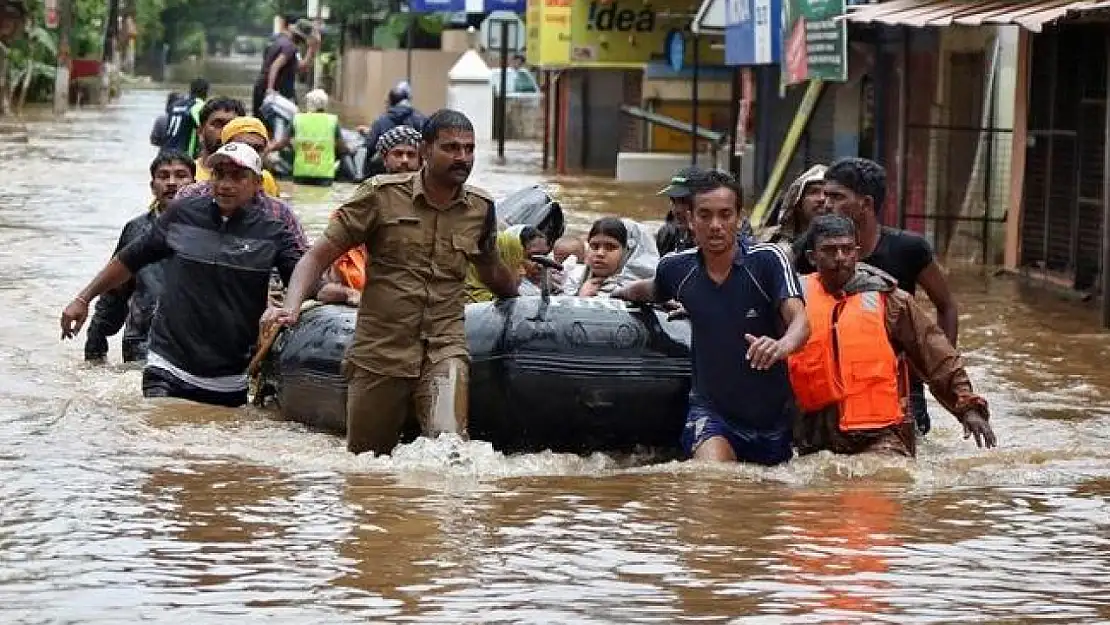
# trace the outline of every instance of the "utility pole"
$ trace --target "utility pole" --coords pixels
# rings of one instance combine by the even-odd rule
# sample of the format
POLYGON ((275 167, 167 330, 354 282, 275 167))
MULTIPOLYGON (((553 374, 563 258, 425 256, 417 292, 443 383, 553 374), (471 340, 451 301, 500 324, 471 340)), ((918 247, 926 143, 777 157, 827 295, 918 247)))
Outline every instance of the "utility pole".
POLYGON ((500 57, 499 96, 495 104, 496 108, 497 132, 497 146, 498 158, 504 161, 505 151, 507 111, 507 83, 508 53, 509 47, 508 42, 509 22, 505 20, 500 22, 500 57))
POLYGON ((106 105, 110 99, 113 74, 119 70, 120 16, 120 0, 108 0, 105 34, 103 43, 101 71, 101 106, 106 105))
POLYGON ((58 0, 59 12, 59 36, 53 109, 55 115, 64 115, 68 109, 68 103, 70 79, 70 33, 72 25, 72 0, 58 0))
POLYGON ((417 25, 417 14, 413 12, 410 3, 408 28, 406 32, 406 81, 411 87, 413 82, 412 72, 413 52, 415 30, 417 25))

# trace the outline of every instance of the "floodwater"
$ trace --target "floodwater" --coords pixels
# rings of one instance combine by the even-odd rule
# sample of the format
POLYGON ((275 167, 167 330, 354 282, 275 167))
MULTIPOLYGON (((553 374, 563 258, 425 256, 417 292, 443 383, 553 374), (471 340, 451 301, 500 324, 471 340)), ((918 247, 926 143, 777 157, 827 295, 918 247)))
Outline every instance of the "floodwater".
MULTIPOLYGON (((81 343, 59 341, 58 316, 63 306, 109 257, 121 226, 146 204, 147 132, 165 93, 134 91, 106 110, 75 111, 62 122, 32 121, 28 139, 0 138, 0 344, 0 623, 27 623, 521 623, 1110 622, 1110 343, 1088 307, 975 275, 958 275, 962 336, 974 381, 992 404, 999 449, 979 451, 933 403, 935 431, 922 442, 918 461, 814 456, 774 469, 672 463, 644 467, 626 458, 545 454, 503 456, 480 442, 417 440, 387 458, 351 457, 339 439, 273 420, 264 412, 143 401, 138 370, 119 365, 95 368, 83 365, 81 343)), ((662 209, 650 191, 570 178, 547 182, 577 214, 575 228, 606 211, 657 219, 662 209)), ((535 153, 514 144, 508 166, 482 155, 474 180, 499 195, 542 179, 535 153)), ((286 187, 314 235, 347 189, 294 189, 286 187)))

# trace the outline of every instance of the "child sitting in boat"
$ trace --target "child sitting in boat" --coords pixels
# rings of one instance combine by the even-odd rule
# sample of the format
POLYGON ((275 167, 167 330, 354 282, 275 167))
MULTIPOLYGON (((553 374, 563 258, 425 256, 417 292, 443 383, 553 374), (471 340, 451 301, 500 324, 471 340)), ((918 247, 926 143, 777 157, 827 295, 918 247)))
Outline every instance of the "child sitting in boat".
POLYGON ((566 293, 575 293, 578 289, 578 284, 576 280, 582 277, 579 268, 583 267, 586 259, 586 246, 580 237, 572 235, 566 235, 557 239, 552 247, 551 255, 553 260, 563 267, 562 271, 553 272, 551 276, 556 292, 561 294, 566 293))
POLYGON ((581 297, 608 296, 615 289, 632 281, 653 277, 659 256, 654 240, 640 224, 630 220, 613 217, 605 217, 594 222, 587 237, 586 265, 580 280, 574 280, 579 286, 575 294, 581 297))

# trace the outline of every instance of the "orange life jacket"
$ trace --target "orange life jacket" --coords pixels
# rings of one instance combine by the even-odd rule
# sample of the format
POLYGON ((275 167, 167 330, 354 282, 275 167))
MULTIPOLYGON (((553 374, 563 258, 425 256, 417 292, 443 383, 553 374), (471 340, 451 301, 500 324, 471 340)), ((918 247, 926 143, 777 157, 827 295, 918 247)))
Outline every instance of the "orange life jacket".
POLYGON ((366 281, 366 263, 368 255, 365 245, 359 245, 347 251, 334 262, 333 267, 345 286, 360 291, 364 289, 366 281))
POLYGON ((888 338, 885 322, 886 294, 876 291, 858 293, 839 299, 827 293, 815 274, 806 275, 806 308, 811 334, 805 346, 788 359, 789 377, 800 409, 804 412, 814 412, 835 404, 839 405, 839 426, 842 431, 876 429, 899 424, 904 420, 900 389, 900 362, 888 338))

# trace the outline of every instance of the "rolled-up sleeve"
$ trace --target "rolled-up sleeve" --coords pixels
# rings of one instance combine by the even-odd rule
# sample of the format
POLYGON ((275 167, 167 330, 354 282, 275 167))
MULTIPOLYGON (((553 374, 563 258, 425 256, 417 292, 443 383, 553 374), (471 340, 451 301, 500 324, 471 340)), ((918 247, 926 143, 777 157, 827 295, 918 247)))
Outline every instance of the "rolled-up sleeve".
POLYGON ((168 257, 172 252, 167 239, 167 231, 174 218, 174 210, 166 210, 154 223, 151 229, 141 236, 131 242, 116 255, 119 261, 133 274, 145 266, 155 263, 168 257))
POLYGON ((373 184, 369 184, 334 212, 324 232, 324 236, 332 243, 343 250, 347 250, 361 244, 367 243, 379 221, 378 190, 373 184))

